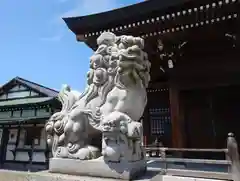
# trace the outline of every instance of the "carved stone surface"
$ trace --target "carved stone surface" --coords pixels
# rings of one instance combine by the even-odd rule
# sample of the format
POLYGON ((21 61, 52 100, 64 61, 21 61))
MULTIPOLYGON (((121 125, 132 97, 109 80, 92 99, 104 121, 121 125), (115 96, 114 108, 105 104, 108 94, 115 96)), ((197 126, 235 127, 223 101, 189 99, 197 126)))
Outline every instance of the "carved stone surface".
POLYGON ((144 43, 142 38, 130 36, 117 36, 109 32, 105 32, 97 38, 98 48, 90 59, 90 70, 87 75, 87 89, 80 95, 75 91, 71 91, 70 87, 65 85, 59 94, 59 99, 62 103, 62 110, 52 115, 46 125, 47 137, 48 144, 52 147, 53 161, 61 159, 67 159, 88 160, 96 159, 102 157, 96 162, 103 164, 108 164, 127 165, 139 165, 134 162, 140 162, 143 167, 139 167, 139 171, 146 167, 145 158, 145 153, 141 143, 142 131, 142 124, 138 122, 143 113, 147 100, 146 88, 150 79, 150 62, 148 61, 147 54, 143 51, 144 43))
POLYGON ((107 163, 100 158, 101 159, 83 160, 79 160, 52 158, 50 162, 50 171, 54 173, 59 173, 75 175, 88 176, 106 178, 111 178, 128 180, 144 175, 146 172, 145 160, 142 160, 134 162, 122 162, 121 164, 112 162, 107 163))

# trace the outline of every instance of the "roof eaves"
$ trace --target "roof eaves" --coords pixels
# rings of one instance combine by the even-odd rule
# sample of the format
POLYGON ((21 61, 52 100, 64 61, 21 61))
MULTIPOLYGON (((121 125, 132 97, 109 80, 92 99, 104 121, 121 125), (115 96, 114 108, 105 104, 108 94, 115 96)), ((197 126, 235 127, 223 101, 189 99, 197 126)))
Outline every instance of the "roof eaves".
POLYGON ((91 31, 97 28, 102 28, 115 23, 115 24, 121 21, 124 21, 130 19, 135 19, 141 17, 139 16, 144 16, 152 12, 162 10, 176 6, 180 4, 186 4, 184 3, 191 1, 189 0, 172 0, 164 1, 154 0, 150 0, 148 1, 144 1, 139 3, 108 11, 96 14, 86 15, 88 16, 69 17, 63 18, 68 27, 73 33, 78 34, 84 34, 89 31, 91 31))
POLYGON ((56 99, 52 97, 40 97, 38 98, 29 98, 17 99, 5 101, 0 101, 0 107, 9 107, 22 105, 35 104, 45 103, 54 100, 52 99, 56 99))
POLYGON ((21 119, 17 118, 12 118, 4 119, 0 119, 0 125, 7 124, 21 123, 28 122, 33 122, 33 123, 37 121, 38 120, 42 120, 42 119, 46 120, 50 118, 50 114, 49 116, 43 116, 33 117, 19 118, 21 119))

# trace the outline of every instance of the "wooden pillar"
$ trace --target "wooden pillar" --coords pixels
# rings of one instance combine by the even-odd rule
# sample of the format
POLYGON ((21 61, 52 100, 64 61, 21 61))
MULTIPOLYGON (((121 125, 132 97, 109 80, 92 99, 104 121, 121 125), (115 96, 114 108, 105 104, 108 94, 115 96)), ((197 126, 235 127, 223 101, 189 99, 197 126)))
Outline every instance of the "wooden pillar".
MULTIPOLYGON (((31 172, 33 160, 34 149, 36 148, 34 148, 35 144, 35 137, 33 137, 31 145, 31 149, 28 151, 29 159, 28 172, 31 172)), ((34 129, 36 129, 36 124, 34 124, 34 129)))
POLYGON ((6 155, 8 142, 9 138, 9 127, 5 125, 3 128, 2 138, 1 143, 0 158, 1 166, 3 166, 6 159, 6 155))
POLYGON ((150 130, 151 128, 149 114, 149 109, 148 102, 147 104, 144 111, 143 118, 143 138, 144 146, 147 146, 149 143, 149 139, 151 135, 151 131, 150 130))
POLYGON ((20 137, 20 127, 21 129, 20 125, 21 126, 19 122, 17 129, 18 128, 17 132, 17 136, 15 146, 14 157, 14 161, 16 158, 16 150, 18 146, 20 137))
POLYGON ((183 107, 180 106, 180 100, 179 91, 177 87, 173 85, 170 85, 169 90, 170 109, 171 115, 172 134, 172 147, 177 148, 183 148, 184 146, 184 130, 183 114, 183 107))

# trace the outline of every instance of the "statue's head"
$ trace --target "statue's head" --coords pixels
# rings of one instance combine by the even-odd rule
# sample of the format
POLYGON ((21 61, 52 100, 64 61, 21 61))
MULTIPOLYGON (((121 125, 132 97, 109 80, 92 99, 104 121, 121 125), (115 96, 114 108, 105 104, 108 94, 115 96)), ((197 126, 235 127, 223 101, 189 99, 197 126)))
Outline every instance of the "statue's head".
POLYGON ((144 40, 139 37, 127 36, 125 35, 121 36, 117 36, 110 32, 104 32, 99 36, 97 40, 98 48, 94 54, 91 58, 90 65, 91 69, 95 70, 98 68, 103 68, 107 71, 108 75, 114 77, 114 79, 116 86, 122 86, 126 88, 135 84, 142 84, 143 87, 146 88, 150 79, 149 70, 150 72, 150 63, 148 60, 147 54, 143 51, 144 47, 144 40))
POLYGON ((85 94, 87 97, 86 101, 87 103, 96 98, 101 97, 101 102, 99 106, 103 105, 107 95, 115 86, 120 88, 127 89, 134 87, 144 90, 148 85, 150 78, 150 63, 148 59, 147 54, 143 51, 144 45, 144 41, 141 37, 125 36, 117 36, 110 32, 104 32, 97 38, 97 42, 98 48, 90 58, 90 69, 87 75, 87 82, 90 88, 86 90, 85 94))
POLYGON ((105 133, 115 133, 120 132, 120 122, 121 120, 116 117, 117 116, 113 114, 109 116, 108 116, 105 118, 103 120, 101 124, 102 132, 105 133))
POLYGON ((149 70, 150 72, 150 63, 148 59, 147 54, 143 51, 144 45, 144 41, 143 39, 139 37, 127 36, 123 36, 122 35, 118 44, 119 50, 119 57, 117 77, 117 83, 125 87, 140 85, 145 89, 148 85, 148 83, 150 79, 149 70))
POLYGON ((128 124, 132 121, 130 117, 125 114, 124 114, 120 112, 116 111, 117 112, 112 112, 112 113, 108 115, 104 118, 103 119, 101 123, 102 132, 105 133, 119 133, 126 134, 128 131, 128 124))

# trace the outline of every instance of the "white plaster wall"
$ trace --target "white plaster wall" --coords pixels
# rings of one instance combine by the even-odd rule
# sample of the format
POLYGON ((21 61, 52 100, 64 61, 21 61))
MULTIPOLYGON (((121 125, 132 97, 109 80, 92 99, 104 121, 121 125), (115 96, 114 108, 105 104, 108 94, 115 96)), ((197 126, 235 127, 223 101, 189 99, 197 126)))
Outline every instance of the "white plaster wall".
POLYGON ((31 94, 31 96, 36 96, 40 94, 32 91, 31 94))
POLYGON ((44 152, 33 152, 33 154, 32 161, 35 162, 46 162, 46 158, 44 152))
POLYGON ((19 86, 17 85, 15 86, 11 89, 8 91, 18 91, 19 90, 19 86))
POLYGON ((26 97, 30 95, 30 91, 24 91, 20 92, 14 92, 8 93, 8 98, 15 98, 26 97))
POLYGON ((24 144, 26 131, 23 129, 21 129, 20 132, 18 146, 18 148, 24 148, 24 144))
POLYGON ((6 160, 14 160, 14 156, 12 151, 10 150, 14 150, 16 146, 15 143, 16 145, 17 137, 17 129, 10 129, 9 132, 9 138, 7 147, 6 156, 6 160), (13 137, 10 136, 13 135, 13 137))
POLYGON ((9 150, 14 150, 16 146, 14 145, 7 145, 6 158, 6 160, 14 160, 14 156, 12 151, 9 150))
POLYGON ((17 135, 18 131, 17 129, 10 129, 9 132, 9 138, 8 143, 15 144, 16 144, 17 139, 17 135), (13 137, 10 136, 13 135, 13 137))
MULTIPOLYGON (((46 138, 45 129, 43 128, 38 128, 41 129, 41 133, 40 144, 35 146, 36 149, 46 149, 46 138)), ((33 155, 33 162, 46 162, 46 160, 45 153, 43 152, 34 152, 33 155)))
POLYGON ((21 85, 20 84, 19 90, 27 90, 27 88, 21 85))
POLYGON ((30 158, 29 157, 28 152, 22 152, 18 151, 17 153, 16 151, 16 156, 15 160, 18 161, 29 161, 30 158))
MULTIPOLYGON (((46 141, 45 137, 46 137, 45 133, 45 129, 43 127, 39 127, 40 130, 41 128, 41 133, 40 144, 38 145, 34 145, 34 149, 46 149, 46 141)), ((26 131, 25 129, 21 129, 20 131, 20 135, 18 144, 18 148, 31 148, 31 146, 23 144, 25 143, 25 137, 26 131)), ((44 151, 42 152, 33 152, 32 162, 45 162, 46 160, 46 159, 44 151)), ((18 151, 17 153, 16 151, 16 156, 15 160, 20 161, 29 161, 30 158, 29 157, 27 152, 22 152, 18 151)))
MULTIPOLYGON (((7 148, 6 159, 8 160, 12 160, 14 159, 14 155, 13 154, 10 150, 14 150, 15 148, 15 144, 17 140, 17 129, 11 129, 9 133, 9 143, 11 143, 12 144, 8 144, 7 148), (11 138, 11 134, 15 135, 13 136, 15 137, 11 138)), ((39 127, 40 130, 41 128, 41 133, 40 144, 38 145, 34 145, 34 148, 37 149, 46 149, 46 137, 45 130, 43 127, 39 127)), ((20 135, 19 140, 17 147, 20 148, 30 148, 30 146, 25 145, 25 139, 26 131, 23 127, 20 131, 20 135)), ((45 162, 46 160, 45 154, 44 151, 42 152, 34 152, 33 155, 33 162, 45 162)), ((29 156, 27 152, 25 152, 17 151, 16 154, 15 160, 18 161, 29 161, 29 156)), ((1 142, 1 137, 2 129, 0 129, 0 140, 1 142)))

